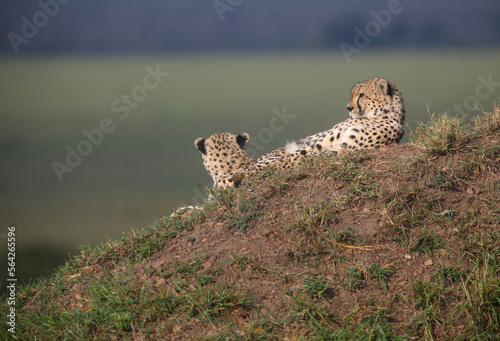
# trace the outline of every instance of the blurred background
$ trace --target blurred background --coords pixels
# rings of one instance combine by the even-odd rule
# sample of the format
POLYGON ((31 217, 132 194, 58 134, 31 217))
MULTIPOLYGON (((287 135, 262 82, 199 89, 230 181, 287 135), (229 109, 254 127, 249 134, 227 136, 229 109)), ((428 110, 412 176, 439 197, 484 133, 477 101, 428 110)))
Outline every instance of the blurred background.
POLYGON ((96 245, 170 214, 173 208, 203 201, 203 188, 212 185, 193 140, 218 132, 249 133, 251 137, 247 150, 254 155, 260 155, 295 139, 327 129, 349 116, 345 107, 350 98, 349 91, 356 82, 376 76, 385 77, 398 86, 404 95, 407 111, 408 132, 432 114, 446 112, 470 118, 478 113, 477 106, 490 111, 500 95, 500 3, 496 0, 469 1, 463 0, 376 1, 346 0, 171 0, 118 0, 96 1, 42 0, 38 1, 1 0, 0 12, 0 280, 6 278, 7 226, 17 227, 17 277, 22 280, 44 275, 79 251, 80 244, 96 245))

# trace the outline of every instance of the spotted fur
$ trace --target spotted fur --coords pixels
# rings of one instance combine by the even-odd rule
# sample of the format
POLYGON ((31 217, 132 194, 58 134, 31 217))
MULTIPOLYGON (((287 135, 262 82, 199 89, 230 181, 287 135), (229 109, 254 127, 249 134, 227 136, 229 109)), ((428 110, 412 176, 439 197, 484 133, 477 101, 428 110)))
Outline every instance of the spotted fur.
POLYGON ((405 110, 404 103, 401 93, 394 84, 382 78, 374 78, 358 83, 351 89, 351 99, 346 106, 351 117, 328 130, 287 144, 286 151, 292 153, 312 147, 313 155, 324 150, 337 151, 344 148, 353 149, 375 148, 385 145, 399 143, 404 134, 405 122, 405 110))
POLYGON ((342 149, 351 149, 374 148, 399 142, 404 135, 405 113, 404 103, 401 93, 393 84, 382 78, 374 78, 358 83, 351 89, 351 99, 347 105, 348 110, 351 117, 328 130, 288 144, 256 159, 248 155, 244 148, 250 137, 247 133, 236 135, 229 133, 218 133, 206 138, 199 138, 195 140, 195 145, 201 153, 205 167, 214 180, 214 186, 219 187, 233 186, 241 182, 246 176, 255 174, 269 168, 278 169, 289 169, 302 159, 326 150, 335 151, 342 149))
POLYGON ((253 158, 247 154, 244 148, 249 139, 249 135, 246 133, 236 135, 229 133, 217 133, 207 138, 197 138, 194 143, 202 155, 203 163, 209 173, 214 181, 214 187, 231 187, 238 184, 248 175, 257 173, 269 168, 280 169, 290 168, 297 162, 307 154, 304 150, 294 153, 286 153, 284 147, 275 150, 258 158, 253 158))

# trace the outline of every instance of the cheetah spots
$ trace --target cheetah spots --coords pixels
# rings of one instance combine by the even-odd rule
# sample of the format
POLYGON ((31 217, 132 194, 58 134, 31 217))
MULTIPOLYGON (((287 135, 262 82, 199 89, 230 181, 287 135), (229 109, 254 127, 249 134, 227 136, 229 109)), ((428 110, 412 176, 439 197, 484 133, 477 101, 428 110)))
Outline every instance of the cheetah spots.
POLYGON ((308 137, 302 140, 314 141, 310 145, 316 145, 315 149, 319 150, 318 145, 322 145, 322 149, 335 150, 343 148, 353 149, 360 148, 367 148, 392 143, 396 138, 398 142, 404 133, 404 105, 399 90, 385 79, 379 78, 373 79, 359 83, 351 90, 351 100, 348 104, 351 118, 343 122, 336 125, 330 130, 308 137), (339 145, 336 141, 343 141, 344 143, 339 145), (362 101, 358 100, 363 97, 362 101), (383 84, 382 88, 379 84, 383 84), (390 92, 390 96, 386 95, 390 92))
POLYGON ((270 167, 281 169, 290 169, 294 163, 305 156, 326 150, 336 151, 340 149, 372 148, 399 141, 404 134, 405 110, 401 94, 398 89, 386 80, 381 78, 374 78, 367 81, 356 84, 351 91, 351 100, 347 105, 352 108, 351 117, 328 130, 288 144, 285 148, 281 148, 258 159, 252 159, 243 149, 249 139, 249 135, 245 133, 237 135, 227 133, 215 134, 208 139, 200 138, 195 141, 195 145, 201 153, 205 166, 214 179, 214 183, 223 186, 237 185, 234 176, 240 171, 244 172, 244 177, 270 167), (227 181, 224 177, 229 177, 233 181, 227 181), (231 163, 227 162, 230 157, 231 163), (363 100, 359 101, 362 96, 363 100))

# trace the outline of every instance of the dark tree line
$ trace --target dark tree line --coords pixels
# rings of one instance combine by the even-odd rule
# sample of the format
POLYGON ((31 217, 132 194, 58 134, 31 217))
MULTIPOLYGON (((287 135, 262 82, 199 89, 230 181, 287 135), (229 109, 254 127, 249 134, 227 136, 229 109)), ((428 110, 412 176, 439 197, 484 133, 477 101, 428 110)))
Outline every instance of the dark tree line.
POLYGON ((19 0, 3 0, 0 6, 0 54, 69 53, 190 51, 220 49, 316 49, 337 47, 342 43, 353 44, 357 30, 374 35, 370 43, 372 47, 448 46, 500 45, 500 1, 494 0, 470 1, 466 0, 420 1, 400 0, 377 1, 277 0, 181 0, 160 1, 150 0, 110 0, 104 1, 48 0, 23 1, 19 0), (390 11, 390 19, 382 14, 390 11), (378 32, 374 23, 379 23, 378 32))

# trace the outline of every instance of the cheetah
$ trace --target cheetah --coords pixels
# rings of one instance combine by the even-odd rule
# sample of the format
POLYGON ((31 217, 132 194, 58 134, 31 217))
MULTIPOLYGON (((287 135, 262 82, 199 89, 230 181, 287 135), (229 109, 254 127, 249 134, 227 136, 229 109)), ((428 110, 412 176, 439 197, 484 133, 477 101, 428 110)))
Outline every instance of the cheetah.
POLYGON ((400 91, 390 82, 382 78, 373 78, 366 81, 357 83, 351 90, 351 99, 347 105, 347 109, 351 117, 328 130, 290 143, 256 159, 248 155, 244 148, 250 137, 247 133, 236 135, 228 133, 218 133, 206 138, 199 138, 195 140, 195 145, 201 153, 205 167, 213 179, 215 187, 225 187, 237 185, 247 176, 256 174, 267 168, 271 168, 279 170, 292 168, 303 158, 318 154, 322 151, 339 151, 343 149, 351 149, 374 148, 399 142, 404 135, 405 113, 403 98, 400 91))
POLYGON ((255 174, 269 168, 280 169, 285 169, 292 168, 294 164, 304 157, 308 152, 312 153, 312 147, 308 150, 302 150, 297 152, 287 153, 284 147, 279 148, 258 158, 254 158, 247 154, 244 148, 250 137, 247 133, 236 135, 229 133, 216 133, 207 138, 199 137, 194 142, 196 147, 202 155, 203 163, 214 182, 214 187, 232 187, 239 184, 246 176, 255 174))
POLYGON ((286 153, 293 153, 313 147, 313 154, 317 154, 323 150, 336 151, 343 149, 362 149, 377 148, 384 145, 397 144, 404 135, 405 121, 405 110, 404 103, 401 93, 395 85, 383 78, 373 78, 358 83, 351 89, 351 98, 346 107, 349 112, 350 118, 336 125, 329 130, 286 144, 286 153))

